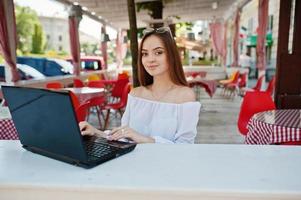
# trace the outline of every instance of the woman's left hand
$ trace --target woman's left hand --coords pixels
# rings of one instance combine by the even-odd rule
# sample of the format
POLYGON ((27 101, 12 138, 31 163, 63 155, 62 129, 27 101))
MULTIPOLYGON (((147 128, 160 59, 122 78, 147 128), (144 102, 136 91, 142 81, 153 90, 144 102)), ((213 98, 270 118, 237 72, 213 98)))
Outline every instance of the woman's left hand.
POLYGON ((124 138, 127 139, 131 140, 136 143, 155 143, 155 141, 153 138, 146 136, 143 135, 138 133, 134 130, 133 129, 128 127, 129 126, 122 126, 124 127, 120 127, 113 129, 107 139, 110 140, 119 140, 124 138))

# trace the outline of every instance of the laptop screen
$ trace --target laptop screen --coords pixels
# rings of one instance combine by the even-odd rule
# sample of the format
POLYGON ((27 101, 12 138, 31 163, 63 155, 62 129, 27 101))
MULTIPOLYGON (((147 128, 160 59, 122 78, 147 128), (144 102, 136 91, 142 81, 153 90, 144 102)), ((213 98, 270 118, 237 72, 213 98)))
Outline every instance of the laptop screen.
POLYGON ((83 143, 80 132, 75 113, 73 109, 72 102, 68 92, 64 91, 54 91, 42 89, 29 88, 21 87, 3 86, 2 89, 5 99, 10 109, 12 117, 18 133, 21 143, 26 146, 31 147, 56 154, 82 160, 86 160, 86 156, 83 143))

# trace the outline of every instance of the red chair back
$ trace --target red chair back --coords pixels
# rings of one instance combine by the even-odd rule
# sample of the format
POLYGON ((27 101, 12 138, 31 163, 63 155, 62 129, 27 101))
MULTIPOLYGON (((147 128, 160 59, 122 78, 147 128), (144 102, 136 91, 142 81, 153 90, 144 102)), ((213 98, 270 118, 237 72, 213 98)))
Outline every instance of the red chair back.
POLYGON ((114 103, 110 103, 106 105, 106 108, 113 109, 121 109, 125 107, 127 103, 128 97, 128 93, 129 93, 131 89, 131 85, 132 84, 128 83, 124 86, 122 93, 121 97, 120 95, 120 100, 118 102, 114 103))
POLYGON ((75 110, 80 106, 80 103, 78 97, 71 91, 69 91, 70 96, 72 100, 73 106, 75 110))
POLYGON ((104 129, 106 129, 108 125, 110 112, 111 109, 118 110, 121 112, 121 108, 122 109, 126 106, 128 98, 128 94, 131 88, 131 87, 130 83, 128 83, 123 87, 122 94, 119 101, 116 103, 110 103, 105 105, 105 109, 109 110, 108 111, 105 120, 104 129))
POLYGON ((115 85, 112 90, 111 95, 114 97, 121 98, 121 97, 123 93, 124 87, 129 83, 129 79, 128 78, 126 79, 118 79, 115 85))
POLYGON ((76 115, 78 122, 85 121, 88 114, 89 109, 90 105, 90 104, 89 100, 88 102, 86 102, 75 109, 76 115))
POLYGON ((75 78, 73 80, 73 84, 75 88, 81 88, 85 86, 82 80, 75 78))
POLYGON ((273 94, 275 86, 275 76, 273 76, 268 85, 267 89, 265 91, 271 95, 273 94))
POLYGON ((257 113, 264 111, 276 109, 275 105, 269 93, 257 91, 253 91, 255 92, 247 92, 245 96, 241 105, 240 111, 237 124, 239 130, 241 134, 246 135, 248 132, 247 125, 252 116, 257 113))
POLYGON ((264 76, 265 75, 263 75, 259 77, 256 83, 255 87, 251 88, 256 91, 260 91, 262 84, 264 76))
POLYGON ((117 80, 118 79, 129 79, 129 77, 128 73, 124 72, 123 73, 119 73, 118 76, 117 80))
POLYGON ((119 106, 120 108, 124 108, 126 106, 128 98, 128 93, 129 93, 131 89, 131 85, 132 84, 128 83, 124 86, 122 93, 122 95, 120 99, 119 106))
POLYGON ((220 80, 219 82, 220 84, 225 85, 229 83, 233 83, 231 82, 236 78, 234 77, 239 76, 239 71, 237 70, 233 72, 228 79, 220 80))
POLYGON ((238 73, 240 72, 236 73, 231 83, 237 83, 240 77, 240 73, 238 73))
POLYGON ((77 96, 71 91, 69 91, 70 96, 72 100, 73 107, 75 111, 77 119, 78 122, 85 121, 86 118, 89 110, 90 104, 90 102, 88 101, 81 105, 77 96))
POLYGON ((247 78, 248 74, 246 73, 244 73, 240 75, 240 79, 238 83, 239 88, 247 87, 246 86, 247 82, 247 78))
POLYGON ((101 107, 106 101, 105 96, 100 96, 98 97, 94 97, 90 99, 89 98, 90 104, 91 107, 96 106, 97 106, 101 107))
POLYGON ((104 88, 105 87, 104 83, 100 80, 101 81, 89 81, 87 85, 88 87, 99 88, 104 88))
POLYGON ((46 88, 51 89, 60 89, 64 87, 62 83, 58 82, 50 82, 46 84, 46 88))

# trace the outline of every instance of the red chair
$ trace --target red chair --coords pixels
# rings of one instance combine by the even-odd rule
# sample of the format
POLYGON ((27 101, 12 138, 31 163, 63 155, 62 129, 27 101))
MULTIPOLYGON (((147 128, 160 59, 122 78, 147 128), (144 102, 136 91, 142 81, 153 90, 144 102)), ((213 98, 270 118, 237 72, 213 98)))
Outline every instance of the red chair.
POLYGON ((83 121, 87 118, 88 110, 90 103, 89 101, 88 101, 81 105, 77 97, 73 92, 69 91, 70 96, 72 101, 73 107, 76 113, 77 118, 78 122, 83 121))
POLYGON ((237 85, 239 81, 240 75, 239 71, 238 71, 234 74, 233 79, 226 83, 225 81, 223 84, 224 87, 223 94, 227 95, 226 94, 228 90, 231 93, 228 95, 232 96, 230 95, 235 94, 236 85, 237 85), (230 86, 234 86, 234 88, 232 91, 232 87, 230 86))
POLYGON ((252 88, 254 92, 255 91, 260 91, 262 86, 264 75, 263 75, 259 77, 256 83, 255 87, 252 88))
POLYGON ((90 105, 90 102, 88 101, 84 103, 85 104, 80 105, 75 109, 77 120, 78 122, 85 121, 87 117, 90 105))
POLYGON ((64 87, 62 83, 58 82, 50 82, 46 84, 46 88, 51 89, 60 89, 64 87))
POLYGON ((245 88, 247 84, 247 80, 248 74, 246 73, 242 73, 244 74, 240 74, 239 79, 237 82, 238 83, 230 83, 225 86, 228 89, 226 90, 234 91, 238 91, 238 95, 243 96, 241 95, 242 93, 243 88, 245 88))
POLYGON ((104 88, 105 86, 105 85, 101 80, 99 81, 89 81, 87 85, 88 87, 99 88, 104 88))
POLYGON ((100 125, 102 125, 100 116, 103 116, 103 120, 104 118, 102 111, 102 110, 106 103, 106 99, 105 96, 101 96, 99 97, 94 97, 90 99, 89 98, 89 112, 88 117, 90 114, 91 110, 90 108, 95 108, 96 111, 99 124, 100 129, 102 126, 100 125))
MULTIPOLYGON (((100 128, 101 126, 101 121, 100 116, 103 116, 102 112, 102 108, 106 102, 107 95, 105 93, 105 96, 95 97, 91 99, 90 100, 90 108, 95 108, 96 111, 99 124, 100 128)), ((105 88, 105 84, 100 80, 101 81, 89 81, 87 85, 88 87, 97 88, 105 88)), ((89 109, 89 116, 91 112, 91 109, 89 109)))
POLYGON ((242 88, 242 91, 241 96, 244 96, 246 92, 256 91, 260 91, 262 86, 264 75, 263 75, 259 77, 256 83, 256 85, 252 88, 242 88))
POLYGON ((104 129, 106 129, 108 125, 110 112, 111 110, 115 110, 118 111, 122 116, 123 111, 121 110, 125 108, 127 103, 128 95, 129 92, 131 87, 130 83, 127 83, 123 89, 122 94, 118 102, 114 103, 109 103, 103 107, 105 108, 103 109, 107 110, 107 116, 106 114, 104 129))
POLYGON ((73 106, 75 110, 80 106, 80 103, 78 97, 71 91, 69 91, 70 96, 72 100, 73 106))
POLYGON ((228 79, 220 80, 219 83, 224 86, 225 85, 232 82, 235 78, 237 76, 239 76, 239 71, 237 70, 233 72, 228 79))
POLYGON ((230 91, 230 97, 233 93, 234 96, 236 92, 237 93, 240 95, 241 91, 242 88, 246 86, 247 80, 247 75, 249 74, 245 73, 242 73, 244 74, 240 74, 238 79, 235 83, 233 80, 233 82, 226 85, 225 84, 225 89, 228 91, 230 91))
POLYGON ((83 81, 77 78, 74 78, 73 80, 73 84, 75 88, 81 88, 85 86, 83 81))
POLYGON ((275 77, 274 75, 268 84, 268 86, 266 90, 264 91, 270 94, 271 95, 273 95, 275 86, 275 77))
POLYGON ((252 116, 257 113, 264 111, 276 109, 275 105, 269 93, 265 92, 258 91, 254 91, 252 92, 247 92, 245 96, 241 105, 240 111, 237 124, 239 130, 242 135, 246 135, 248 132, 247 125, 252 116))
POLYGON ((129 79, 129 76, 127 72, 123 72, 118 74, 118 78, 116 79, 129 79))
POLYGON ((99 107, 100 109, 103 105, 105 101, 105 97, 96 97, 92 98, 85 102, 86 103, 80 104, 80 103, 77 97, 74 93, 70 91, 69 93, 72 100, 73 106, 77 116, 78 122, 88 120, 88 117, 90 113, 90 108, 92 107, 96 107, 98 120, 101 128, 100 112, 99 107))
POLYGON ((127 78, 123 78, 125 79, 118 79, 116 83, 114 85, 111 92, 111 97, 113 97, 113 100, 120 99, 123 94, 124 89, 127 84, 129 83, 129 79, 127 78))
POLYGON ((247 83, 247 79, 248 75, 247 73, 243 73, 242 75, 241 73, 240 79, 238 83, 239 90, 240 89, 246 87, 247 83))

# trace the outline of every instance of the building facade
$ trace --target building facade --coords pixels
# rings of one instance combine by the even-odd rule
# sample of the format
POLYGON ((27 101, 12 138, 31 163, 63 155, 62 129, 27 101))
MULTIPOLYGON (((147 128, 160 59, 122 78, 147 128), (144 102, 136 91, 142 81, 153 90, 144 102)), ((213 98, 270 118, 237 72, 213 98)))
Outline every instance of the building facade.
POLYGON ((66 52, 70 55, 70 47, 69 30, 68 19, 51 17, 45 16, 39 16, 39 19, 43 28, 47 42, 46 43, 46 50, 54 50, 58 52, 66 52))
MULTIPOLYGON (((40 21, 43 28, 46 40, 47 40, 46 45, 46 50, 53 50, 57 52, 65 52, 70 55, 70 47, 69 28, 68 19, 62 18, 51 17, 43 16, 39 16, 40 21)), ((96 38, 86 33, 79 31, 79 35, 80 43, 83 44, 94 44, 99 45, 100 41, 96 38)))

